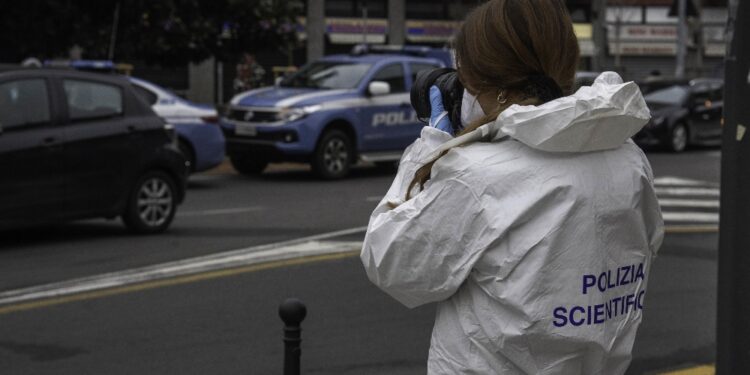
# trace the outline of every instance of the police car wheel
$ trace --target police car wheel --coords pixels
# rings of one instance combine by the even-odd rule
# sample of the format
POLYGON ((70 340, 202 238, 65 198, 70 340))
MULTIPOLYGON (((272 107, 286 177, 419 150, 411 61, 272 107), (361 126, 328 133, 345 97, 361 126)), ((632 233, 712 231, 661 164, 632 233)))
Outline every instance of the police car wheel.
POLYGON ((176 186, 172 178, 164 172, 152 171, 143 175, 134 186, 130 193, 127 205, 122 215, 123 222, 130 231, 141 234, 149 234, 162 232, 167 229, 174 217, 176 210, 176 186))
POLYGON ((353 154, 352 143, 348 135, 341 131, 337 130, 330 130, 324 134, 319 143, 314 156, 313 165, 313 169, 316 174, 322 178, 327 179, 336 179, 344 177, 348 174, 353 154))
POLYGON ((261 174, 268 164, 267 160, 260 159, 256 157, 236 157, 234 156, 230 158, 231 163, 235 170, 244 175, 252 176, 261 174))

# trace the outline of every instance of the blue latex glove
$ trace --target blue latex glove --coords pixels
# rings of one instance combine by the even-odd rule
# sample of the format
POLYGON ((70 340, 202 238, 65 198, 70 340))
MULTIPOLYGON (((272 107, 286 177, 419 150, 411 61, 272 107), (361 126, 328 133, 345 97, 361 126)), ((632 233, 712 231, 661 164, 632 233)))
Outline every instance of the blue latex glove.
POLYGON ((449 118, 448 113, 444 108, 442 100, 442 96, 440 90, 434 85, 430 87, 430 92, 431 116, 429 122, 429 126, 439 129, 451 135, 454 135, 452 124, 449 118))

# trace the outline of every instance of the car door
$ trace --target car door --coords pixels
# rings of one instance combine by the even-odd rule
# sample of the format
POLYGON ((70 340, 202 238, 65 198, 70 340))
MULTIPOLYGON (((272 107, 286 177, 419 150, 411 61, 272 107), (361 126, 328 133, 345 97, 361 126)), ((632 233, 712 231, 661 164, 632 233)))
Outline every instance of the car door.
POLYGON ((0 226, 16 226, 38 221, 51 220, 64 216, 62 204, 62 193, 64 189, 65 174, 62 156, 63 150, 63 133, 56 121, 56 115, 50 80, 43 77, 26 77, 20 78, 10 78, 0 82, 0 226))
POLYGON ((692 128, 696 133, 694 138, 700 140, 720 141, 721 135, 721 121, 723 102, 721 94, 722 90, 715 87, 703 87, 699 90, 692 93, 689 104, 691 106, 690 113, 692 128))
POLYGON ((129 172, 128 163, 134 163, 137 158, 133 153, 139 149, 137 146, 139 134, 137 125, 125 116, 124 96, 123 87, 115 84, 80 78, 63 78, 61 82, 66 105, 67 121, 65 128, 66 143, 65 160, 69 178, 66 188, 66 204, 69 211, 81 216, 105 212, 111 209, 122 191, 129 172))
POLYGON ((409 94, 406 89, 404 64, 400 62, 394 62, 381 67, 370 79, 365 87, 367 98, 365 104, 359 113, 359 119, 363 132, 363 151, 380 151, 401 150, 409 144, 404 142, 404 132, 408 132, 403 127, 416 121, 416 115, 411 108, 409 94), (382 95, 368 95, 367 88, 372 81, 387 82, 390 87, 390 92, 382 95))

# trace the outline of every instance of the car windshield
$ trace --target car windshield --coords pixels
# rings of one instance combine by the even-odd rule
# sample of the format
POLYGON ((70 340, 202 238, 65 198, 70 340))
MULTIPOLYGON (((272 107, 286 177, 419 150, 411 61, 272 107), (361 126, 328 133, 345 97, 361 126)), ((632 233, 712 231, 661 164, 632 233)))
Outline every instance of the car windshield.
POLYGON ((667 88, 651 92, 644 97, 645 101, 650 104, 675 105, 683 104, 689 93, 687 87, 681 86, 672 86, 667 88))
POLYGON ((305 66, 299 71, 281 81, 279 86, 286 87, 296 87, 326 89, 346 89, 355 88, 372 65, 371 64, 336 62, 315 62, 305 66))

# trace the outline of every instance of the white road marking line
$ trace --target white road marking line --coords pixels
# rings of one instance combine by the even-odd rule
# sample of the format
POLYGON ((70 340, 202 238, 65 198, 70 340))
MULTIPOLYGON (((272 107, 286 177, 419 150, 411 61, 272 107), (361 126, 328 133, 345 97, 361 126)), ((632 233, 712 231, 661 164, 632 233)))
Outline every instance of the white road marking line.
POLYGON ((720 190, 716 188, 692 188, 686 187, 666 188, 656 187, 655 191, 657 195, 684 196, 690 195, 693 196, 707 196, 718 197, 720 194, 720 190))
POLYGON ((709 208, 719 208, 720 202, 717 200, 701 200, 679 199, 658 199, 659 203, 661 207, 689 207, 694 208, 698 207, 709 208))
POLYGON ((355 241, 322 241, 320 240, 346 235, 364 232, 367 227, 360 227, 326 233, 278 243, 249 247, 215 254, 127 270, 109 273, 32 287, 0 292, 0 305, 73 294, 181 276, 274 261, 318 255, 348 252, 360 249, 363 242, 355 241))
POLYGON ((179 217, 198 216, 222 215, 229 214, 233 214, 264 210, 264 208, 260 206, 251 206, 249 207, 244 207, 221 209, 217 209, 197 211, 178 212, 176 215, 179 217))
POLYGON ((664 221, 690 222, 713 223, 719 223, 719 213, 689 212, 662 212, 662 216, 664 221))
POLYGON ((379 202, 384 197, 380 196, 371 196, 366 198, 366 201, 371 202, 379 202))
POLYGON ((664 176, 662 177, 658 177, 654 179, 654 184, 658 186, 663 186, 661 185, 670 186, 717 186, 718 184, 697 180, 679 177, 671 176, 664 176))

